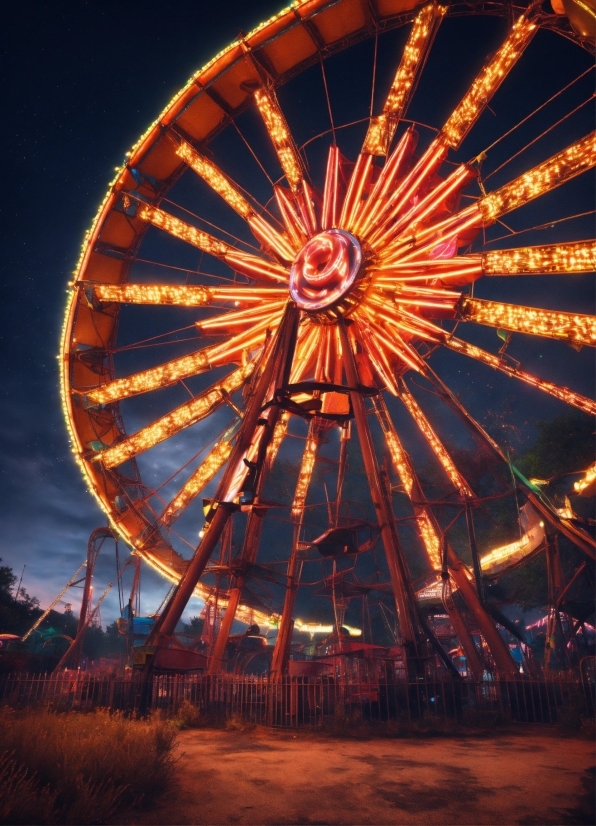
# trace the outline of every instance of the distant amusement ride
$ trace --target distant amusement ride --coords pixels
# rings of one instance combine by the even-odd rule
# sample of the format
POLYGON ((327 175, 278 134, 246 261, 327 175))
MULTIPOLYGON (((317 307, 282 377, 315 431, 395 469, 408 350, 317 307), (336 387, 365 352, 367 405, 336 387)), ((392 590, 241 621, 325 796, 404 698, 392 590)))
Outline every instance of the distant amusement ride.
MULTIPOLYGON (((486 182, 499 139, 481 152, 485 119, 507 107, 537 41, 589 55, 593 44, 578 2, 568 17, 543 8, 498 2, 421 4, 407 0, 298 0, 249 34, 238 38, 195 75, 125 157, 85 240, 68 301, 60 356, 64 410, 76 458, 113 531, 173 586, 136 659, 147 668, 185 660, 187 667, 282 675, 307 673, 317 659, 383 658, 411 675, 432 669, 456 670, 450 644, 441 639, 439 615, 448 623, 470 676, 517 674, 520 666, 499 628, 506 620, 487 595, 487 583, 543 551, 554 579, 559 565, 557 537, 563 535, 593 561, 596 546, 588 528, 514 468, 507 453, 459 398, 471 373, 488 383, 496 374, 514 378, 538 407, 541 393, 590 416, 596 412, 593 399, 523 368, 507 350, 512 337, 552 339, 569 353, 596 344, 596 319, 586 314, 522 305, 515 296, 549 292, 555 279, 572 279, 595 270, 595 243, 573 234, 575 202, 541 199, 596 166, 596 132, 532 146, 532 159, 492 190, 486 182), (448 32, 490 21, 493 53, 475 58, 467 76, 452 67, 465 56, 445 53, 448 32), (429 102, 425 74, 440 64, 451 73, 455 106, 435 127, 409 118, 427 113, 441 111, 446 101, 429 102), (175 629, 192 595, 205 601, 202 644, 184 652, 175 629), (479 542, 492 507, 509 508, 509 540, 479 542), (501 219, 535 201, 531 247, 501 219), (340 60, 358 66, 366 82, 332 99, 340 60), (459 151, 470 134, 471 158, 459 151), (556 235, 562 220, 569 236, 556 235)), ((578 481, 590 493, 595 473, 578 481)), ((518 158, 512 149, 501 165, 518 158)), ((503 139, 516 130, 506 123, 503 139)))

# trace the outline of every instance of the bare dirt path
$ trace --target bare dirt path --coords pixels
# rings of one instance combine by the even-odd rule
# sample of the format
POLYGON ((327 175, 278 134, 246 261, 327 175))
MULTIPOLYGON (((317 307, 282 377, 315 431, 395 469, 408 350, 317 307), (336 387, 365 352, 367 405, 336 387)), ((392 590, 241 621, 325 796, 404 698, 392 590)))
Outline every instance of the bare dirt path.
POLYGON ((200 729, 180 733, 180 758, 176 782, 153 810, 140 811, 121 822, 146 826, 154 824, 386 824, 499 824, 594 824, 594 744, 586 739, 562 738, 531 732, 456 738, 354 740, 264 731, 240 732, 200 729))

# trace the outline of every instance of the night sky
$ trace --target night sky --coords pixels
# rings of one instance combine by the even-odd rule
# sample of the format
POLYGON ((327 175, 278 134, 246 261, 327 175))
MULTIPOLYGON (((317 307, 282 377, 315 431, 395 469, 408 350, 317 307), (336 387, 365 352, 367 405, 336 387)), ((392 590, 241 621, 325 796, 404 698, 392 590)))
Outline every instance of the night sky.
MULTIPOLYGON (((83 560, 90 531, 106 523, 105 518, 91 497, 71 456, 59 398, 57 357, 67 285, 77 261, 83 237, 124 154, 192 74, 242 30, 246 32, 281 8, 280 0, 251 2, 114 2, 110 1, 8 4, 4 11, 2 98, 5 196, 0 202, 3 271, 0 333, 3 353, 0 475, 2 510, 0 555, 19 577, 25 564, 23 586, 46 606, 83 560)), ((439 356, 433 363, 470 406, 475 415, 493 428, 503 426, 512 448, 519 450, 535 436, 535 421, 562 412, 561 404, 534 390, 515 387, 486 368, 471 375, 468 364, 452 366, 439 356)), ((515 74, 515 93, 494 99, 495 122, 485 120, 463 148, 460 160, 470 159, 527 113, 590 65, 590 56, 577 50, 570 59, 560 57, 551 35, 533 44, 531 65, 515 74)), ((430 61, 409 116, 440 126, 473 76, 451 63, 449 74, 439 68, 443 50, 468 51, 476 68, 505 35, 504 20, 485 20, 485 40, 476 44, 471 29, 457 35, 441 31, 436 44, 436 66, 430 61)), ((591 396, 593 392, 593 356, 588 352, 576 353, 565 345, 517 336, 508 351, 523 361, 523 368, 591 396)), ((512 300, 539 306, 593 313, 593 290, 590 279, 577 275, 563 284, 554 277, 520 285, 512 300)), ((534 208, 504 220, 519 229, 594 207, 589 181, 575 181, 534 208)), ((494 189, 593 129, 590 108, 586 107, 551 134, 544 148, 533 149, 493 178, 487 188, 494 189)), ((356 75, 347 77, 339 64, 329 66, 329 87, 338 122, 346 121, 356 75)), ((553 236, 530 232, 520 238, 528 244, 589 238, 594 229, 592 216, 580 223, 558 225, 553 236)), ((589 77, 558 105, 535 124, 541 130, 586 99, 591 89, 589 77)), ((168 587, 145 566, 142 589, 143 611, 155 611, 168 587)), ((96 592, 115 578, 113 546, 107 542, 96 569, 96 592)), ((390 45, 404 42, 405 29, 380 49, 380 72, 391 73, 390 45)), ((473 340, 495 353, 500 343, 492 330, 483 329, 473 340)), ((519 143, 492 158, 487 173, 531 138, 522 131, 519 143)), ((115 587, 101 610, 104 624, 117 616, 115 587)), ((289 102, 286 110, 290 124, 299 122, 302 101, 289 102)), ((320 99, 309 114, 322 123, 327 114, 320 99)), ((493 285, 475 294, 488 298, 499 294, 493 285)), ((359 53, 369 82, 366 46, 359 53)), ((191 602, 185 616, 197 613, 199 602, 191 602)), ((76 609, 77 595, 68 597, 76 609)))

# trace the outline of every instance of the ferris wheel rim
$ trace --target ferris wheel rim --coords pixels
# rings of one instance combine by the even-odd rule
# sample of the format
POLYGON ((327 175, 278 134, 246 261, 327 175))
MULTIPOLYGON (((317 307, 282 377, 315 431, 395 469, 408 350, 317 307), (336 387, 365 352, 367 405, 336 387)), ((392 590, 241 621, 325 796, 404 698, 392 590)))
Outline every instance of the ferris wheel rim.
MULTIPOLYGON (((84 277, 97 240, 108 218, 112 214, 125 186, 125 179, 131 175, 130 170, 162 137, 163 128, 174 122, 191 90, 203 86, 209 72, 215 73, 217 60, 232 62, 235 54, 240 54, 252 37, 264 43, 268 42, 268 36, 272 31, 277 39, 287 32, 282 25, 300 8, 316 8, 313 19, 319 14, 330 9, 336 3, 311 1, 306 3, 298 4, 259 27, 241 43, 235 42, 193 77, 191 81, 170 103, 155 126, 140 140, 130 154, 129 159, 114 181, 99 212, 85 245, 77 271, 76 282, 87 281, 84 277)), ((68 306, 65 320, 61 358, 63 369, 62 387, 66 421, 71 433, 71 438, 78 454, 85 453, 74 424, 73 403, 70 391, 67 365, 70 361, 74 319, 77 307, 77 297, 76 292, 68 306)), ((151 542, 152 524, 146 520, 145 535, 142 542, 136 541, 128 534, 123 534, 121 527, 114 519, 114 512, 107 510, 110 520, 125 540, 172 581, 176 581, 185 565, 177 563, 171 568, 163 562, 163 556, 155 556, 150 545, 143 546, 145 542, 151 542)), ((412 20, 422 4, 417 4, 393 25, 404 25, 412 20)), ((153 204, 158 204, 174 182, 170 180, 167 186, 157 194, 153 204)), ((92 480, 91 487, 102 507, 108 507, 104 498, 96 491, 96 485, 92 480)), ((138 248, 150 223, 137 236, 132 250, 138 248)), ((489 11, 476 9, 471 13, 485 13, 494 14, 499 3, 494 3, 489 11)), ((80 459, 86 479, 91 479, 86 459, 80 459)), ((173 553, 171 548, 162 545, 165 555, 173 553)), ((585 43, 575 38, 578 43, 585 47, 585 43)), ((285 80, 292 77, 290 72, 285 80)))

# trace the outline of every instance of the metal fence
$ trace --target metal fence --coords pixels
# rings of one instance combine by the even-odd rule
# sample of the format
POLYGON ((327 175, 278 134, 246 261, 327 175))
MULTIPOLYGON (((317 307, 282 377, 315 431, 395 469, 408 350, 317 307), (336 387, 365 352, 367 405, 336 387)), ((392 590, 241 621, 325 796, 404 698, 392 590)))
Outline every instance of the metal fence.
MULTIPOLYGON (((155 675, 150 688, 149 707, 173 718, 182 707, 193 706, 201 716, 214 722, 232 718, 269 726, 288 727, 335 725, 350 726, 366 721, 429 722, 444 720, 472 723, 499 717, 525 723, 555 723, 594 714, 595 705, 593 669, 587 669, 575 680, 566 675, 553 675, 541 680, 529 679, 439 681, 424 679, 413 682, 346 682, 327 677, 289 677, 280 682, 269 682, 267 678, 229 675, 155 675)), ((139 681, 94 676, 81 672, 63 672, 57 675, 6 675, 0 679, 0 703, 14 707, 42 705, 58 710, 87 711, 102 707, 133 714, 139 707, 140 687, 139 681)))

